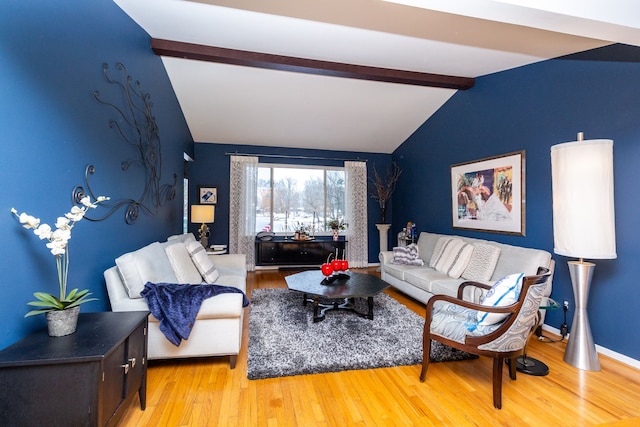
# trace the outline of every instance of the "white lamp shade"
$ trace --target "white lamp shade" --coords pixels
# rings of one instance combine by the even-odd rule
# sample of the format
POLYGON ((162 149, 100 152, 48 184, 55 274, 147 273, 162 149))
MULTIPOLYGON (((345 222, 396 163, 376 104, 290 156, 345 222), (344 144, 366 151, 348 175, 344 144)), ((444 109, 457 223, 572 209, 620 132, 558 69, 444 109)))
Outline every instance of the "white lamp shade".
POLYGON ((204 224, 205 223, 213 223, 215 215, 215 206, 211 205, 191 205, 191 222, 204 224))
POLYGON ((601 139, 569 142, 552 146, 551 152, 553 207, 554 253, 566 256, 593 259, 612 259, 616 257, 613 170, 613 141, 601 139))

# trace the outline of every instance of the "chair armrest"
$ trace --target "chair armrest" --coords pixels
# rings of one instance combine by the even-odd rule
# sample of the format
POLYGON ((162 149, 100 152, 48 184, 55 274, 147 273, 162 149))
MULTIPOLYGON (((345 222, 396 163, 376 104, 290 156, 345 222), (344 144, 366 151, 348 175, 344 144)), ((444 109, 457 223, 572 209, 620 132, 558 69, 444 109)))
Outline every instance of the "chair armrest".
POLYGON ((488 285, 483 283, 472 281, 468 281, 461 283, 458 288, 457 298, 462 300, 463 296, 464 288, 472 286, 477 288, 481 288, 487 290, 491 289, 491 285, 488 285))
POLYGON ((434 297, 430 298, 426 306, 426 314, 430 320, 435 302, 440 301, 444 301, 474 310, 492 313, 514 313, 518 305, 518 302, 505 306, 489 306, 475 303, 445 295, 435 295, 434 297))

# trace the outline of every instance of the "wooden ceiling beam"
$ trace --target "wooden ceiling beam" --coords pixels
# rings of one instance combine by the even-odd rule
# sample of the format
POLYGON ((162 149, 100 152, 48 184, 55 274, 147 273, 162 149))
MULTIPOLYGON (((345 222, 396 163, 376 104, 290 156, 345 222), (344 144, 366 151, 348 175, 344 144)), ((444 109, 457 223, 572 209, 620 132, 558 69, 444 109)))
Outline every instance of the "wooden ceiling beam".
POLYGON ((461 77, 384 68, 365 66, 286 56, 216 47, 161 39, 151 38, 151 48, 158 56, 164 56, 254 67, 277 70, 347 78, 423 86, 465 90, 474 86, 474 78, 461 77))

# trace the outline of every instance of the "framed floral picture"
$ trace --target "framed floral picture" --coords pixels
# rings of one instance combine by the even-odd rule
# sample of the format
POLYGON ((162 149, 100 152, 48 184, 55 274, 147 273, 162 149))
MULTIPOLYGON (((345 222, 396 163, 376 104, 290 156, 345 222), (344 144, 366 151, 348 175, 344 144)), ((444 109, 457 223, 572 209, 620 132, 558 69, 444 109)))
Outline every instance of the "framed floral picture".
POLYGON ((459 164, 451 165, 452 212, 453 228, 519 235, 525 236, 525 150, 459 164))
POLYGON ((217 188, 208 186, 199 186, 199 204, 217 204, 217 188))

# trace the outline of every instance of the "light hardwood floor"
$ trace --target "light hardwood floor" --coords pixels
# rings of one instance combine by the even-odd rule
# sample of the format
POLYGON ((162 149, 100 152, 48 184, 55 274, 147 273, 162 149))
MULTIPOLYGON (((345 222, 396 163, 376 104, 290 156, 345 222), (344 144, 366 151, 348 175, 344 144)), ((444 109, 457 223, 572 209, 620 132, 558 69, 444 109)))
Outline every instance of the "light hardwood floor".
MULTIPOLYGON (((548 343, 532 340, 528 354, 547 363, 551 370, 549 376, 539 377, 518 374, 516 381, 511 381, 505 371, 503 390, 503 410, 493 409, 491 392, 492 362, 487 358, 469 361, 430 364, 426 382, 419 382, 420 366, 411 366, 256 380, 248 380, 246 375, 249 309, 247 310, 241 352, 235 370, 229 370, 228 358, 216 358, 166 361, 151 361, 148 371, 147 409, 141 412, 137 398, 127 409, 119 426, 433 426, 640 426, 640 372, 605 356, 600 356, 602 370, 598 372, 581 371, 563 362, 564 342, 548 343)), ((248 275, 248 293, 257 288, 286 287, 283 277, 292 271, 262 270, 248 275)), ((387 293, 424 317, 423 305, 389 288, 387 293)), ((375 268, 368 268, 365 272, 376 274, 375 268)))

